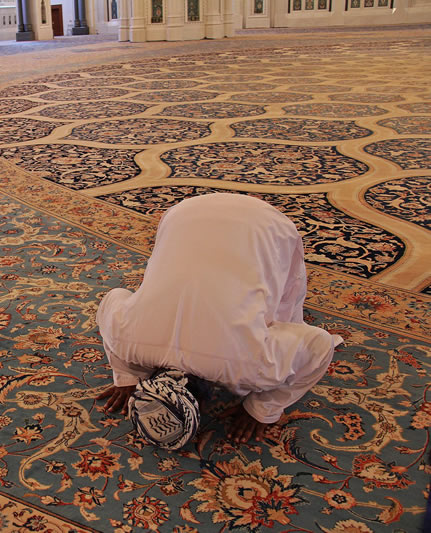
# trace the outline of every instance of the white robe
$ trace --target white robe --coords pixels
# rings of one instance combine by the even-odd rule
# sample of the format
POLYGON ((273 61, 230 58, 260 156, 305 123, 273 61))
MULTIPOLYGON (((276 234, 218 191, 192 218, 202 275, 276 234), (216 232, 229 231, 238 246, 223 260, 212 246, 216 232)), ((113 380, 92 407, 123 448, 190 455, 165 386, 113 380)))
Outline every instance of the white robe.
POLYGON ((99 306, 97 319, 106 352, 113 370, 114 384, 118 386, 135 385, 140 378, 148 378, 156 367, 173 367, 223 385, 235 394, 245 397, 243 406, 257 421, 269 423, 277 421, 285 408, 297 401, 323 376, 333 356, 334 348, 342 339, 303 322, 303 304, 306 293, 306 276, 301 238, 292 222, 272 206, 256 198, 236 194, 216 193, 184 200, 166 212, 159 225, 154 250, 148 263, 142 284, 135 294, 121 287, 109 291, 99 306))

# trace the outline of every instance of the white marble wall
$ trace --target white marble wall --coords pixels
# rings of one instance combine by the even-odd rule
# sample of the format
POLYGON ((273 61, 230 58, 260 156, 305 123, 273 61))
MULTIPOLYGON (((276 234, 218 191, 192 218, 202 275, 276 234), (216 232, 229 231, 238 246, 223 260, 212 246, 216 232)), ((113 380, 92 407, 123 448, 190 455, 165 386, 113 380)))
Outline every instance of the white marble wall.
MULTIPOLYGON (((163 23, 151 23, 151 0, 118 0, 118 20, 112 20, 108 13, 105 0, 86 0, 87 20, 91 33, 109 34, 117 35, 119 40, 136 42, 165 40, 170 41, 197 40, 205 38, 214 39, 233 36, 236 29, 247 28, 261 28, 345 26, 415 23, 431 23, 431 0, 387 0, 388 6, 379 6, 379 0, 374 0, 374 7, 366 7, 367 0, 359 0, 359 7, 352 7, 352 0, 348 0, 348 9, 346 10, 346 0, 326 0, 326 8, 319 8, 319 0, 314 0, 314 6, 310 10, 310 0, 301 0, 301 9, 295 9, 297 0, 200 0, 200 21, 187 21, 186 0, 163 0, 163 23)), ((48 19, 47 24, 42 24, 40 13, 40 0, 31 0, 32 22, 36 39, 52 39, 50 4, 61 4, 63 9, 63 25, 65 35, 70 35, 74 19, 73 0, 45 0, 48 19)), ((9 14, 15 21, 15 2, 10 0, 0 0, 0 40, 16 39, 16 24, 9 25, 9 14)))
POLYGON ((53 39, 53 34, 51 12, 51 0, 33 0, 29 3, 32 28, 35 36, 35 40, 49 40, 53 39))
POLYGON ((11 7, 4 5, 0 5, 0 40, 14 40, 16 33, 17 29, 16 16, 16 11, 15 7, 11 7))
POLYGON ((199 0, 199 20, 189 21, 187 15, 187 0, 163 0, 163 20, 159 22, 152 22, 152 5, 151 0, 121 0, 119 5, 120 9, 120 23, 119 40, 136 42, 165 40, 170 41, 197 40, 205 38, 212 39, 234 36, 234 0, 199 0))
POLYGON ((381 2, 377 0, 370 1, 366 0, 348 0, 346 9, 346 0, 326 0, 324 9, 319 7, 319 0, 262 0, 263 4, 262 13, 256 13, 257 0, 242 0, 242 8, 243 27, 248 28, 277 27, 305 27, 377 25, 412 23, 431 23, 431 0, 385 0, 381 2), (298 1, 301 7, 297 9, 298 1))

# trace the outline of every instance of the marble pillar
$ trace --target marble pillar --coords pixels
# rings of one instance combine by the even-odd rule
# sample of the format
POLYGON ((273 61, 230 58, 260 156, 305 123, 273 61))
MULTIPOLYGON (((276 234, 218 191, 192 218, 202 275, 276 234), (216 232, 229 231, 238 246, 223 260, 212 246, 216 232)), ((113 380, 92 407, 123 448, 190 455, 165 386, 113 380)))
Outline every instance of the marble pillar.
POLYGON ((130 17, 129 8, 129 0, 119 0, 119 27, 118 40, 121 42, 129 41, 130 23, 129 15, 130 17))
POLYGON ((74 26, 72 29, 72 35, 89 35, 89 28, 86 19, 86 4, 85 0, 74 0, 74 12, 75 10, 74 26))
POLYGON ((35 35, 32 27, 30 6, 29 5, 29 0, 17 0, 18 30, 16 34, 16 41, 29 41, 35 39, 35 35))
POLYGON ((234 25, 234 9, 233 0, 224 0, 224 37, 230 37, 234 36, 235 32, 234 25))
POLYGON ((168 41, 180 41, 184 39, 184 4, 176 0, 167 0, 166 5, 166 24, 167 22, 166 39, 168 41))
POLYGON ((132 42, 146 42, 145 12, 145 0, 131 0, 132 14, 130 21, 130 25, 129 40, 132 42))
POLYGON ((205 37, 211 39, 219 39, 224 37, 224 28, 223 17, 220 8, 220 0, 207 0, 207 7, 205 15, 205 37))

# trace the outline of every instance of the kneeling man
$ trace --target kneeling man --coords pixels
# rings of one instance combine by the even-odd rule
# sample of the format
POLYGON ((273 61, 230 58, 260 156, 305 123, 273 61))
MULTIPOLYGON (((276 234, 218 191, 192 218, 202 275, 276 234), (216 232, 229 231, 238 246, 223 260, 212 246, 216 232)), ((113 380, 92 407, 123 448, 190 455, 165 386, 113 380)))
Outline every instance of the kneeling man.
POLYGON ((244 400, 236 409, 228 436, 238 442, 246 442, 253 436, 260 440, 267 424, 276 423, 285 409, 297 401, 323 377, 333 356, 334 348, 342 339, 303 322, 303 305, 306 293, 306 275, 301 238, 292 222, 274 207, 256 198, 239 194, 215 193, 184 200, 166 212, 160 222, 153 251, 140 288, 134 293, 122 288, 113 289, 104 297, 98 309, 97 320, 113 374, 114 385, 97 398, 106 400, 105 409, 128 412, 137 431, 149 442, 170 449, 180 448, 194 435, 199 424, 199 410, 195 378, 222 385, 244 400))

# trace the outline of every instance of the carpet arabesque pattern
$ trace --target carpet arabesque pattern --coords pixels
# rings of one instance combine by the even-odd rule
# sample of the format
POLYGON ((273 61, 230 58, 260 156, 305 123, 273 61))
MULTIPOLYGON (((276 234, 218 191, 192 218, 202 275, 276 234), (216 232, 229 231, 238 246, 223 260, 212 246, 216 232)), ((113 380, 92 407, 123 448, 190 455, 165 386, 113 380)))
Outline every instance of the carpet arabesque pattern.
POLYGON ((130 532, 145 531, 188 533, 237 531, 242 532, 409 533, 421 531, 430 482, 429 429, 431 424, 430 371, 430 218, 431 106, 429 52, 430 38, 350 45, 347 37, 345 44, 327 48, 290 46, 121 62, 44 76, 0 89, 0 530, 7 532, 130 532), (220 190, 253 195, 273 204, 294 221, 304 239, 309 283, 305 321, 344 336, 325 377, 302 400, 287 410, 278 424, 268 428, 264 442, 236 445, 225 439, 223 411, 238 400, 219 388, 204 414, 196 440, 177 453, 149 447, 120 415, 106 413, 95 398, 110 382, 110 370, 94 320, 100 298, 112 287, 137 288, 142 280, 159 220, 165 210, 185 198, 220 190))

